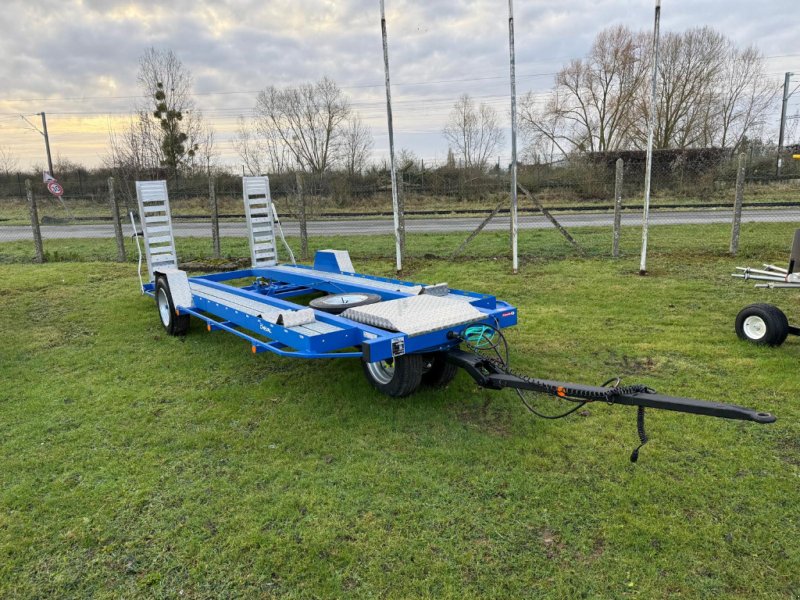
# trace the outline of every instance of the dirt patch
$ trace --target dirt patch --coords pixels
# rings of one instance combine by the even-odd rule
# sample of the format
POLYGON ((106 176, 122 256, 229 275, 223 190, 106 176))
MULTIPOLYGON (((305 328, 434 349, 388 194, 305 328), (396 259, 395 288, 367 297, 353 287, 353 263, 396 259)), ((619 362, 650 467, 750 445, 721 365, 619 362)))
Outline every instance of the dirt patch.
POLYGON ((511 421, 507 412, 491 406, 491 400, 487 398, 481 406, 459 404, 453 406, 453 411, 460 422, 472 428, 477 429, 482 432, 499 437, 507 437, 510 435, 511 421))
POLYGON ((607 359, 603 363, 617 374, 625 376, 646 374, 655 372, 659 370, 660 364, 655 358, 649 356, 639 357, 634 357, 624 354, 619 354, 612 351, 607 359))

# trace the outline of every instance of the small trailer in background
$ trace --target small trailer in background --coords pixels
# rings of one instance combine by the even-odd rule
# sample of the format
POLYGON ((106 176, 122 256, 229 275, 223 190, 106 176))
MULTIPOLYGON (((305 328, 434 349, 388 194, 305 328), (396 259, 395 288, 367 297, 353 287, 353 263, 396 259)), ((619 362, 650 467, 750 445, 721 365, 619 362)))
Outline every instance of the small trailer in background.
MULTIPOLYGON (((738 338, 760 345, 779 346, 787 339, 788 335, 800 335, 800 328, 790 324, 785 313, 775 305, 764 303, 756 303, 744 307, 738 314, 735 321, 735 330, 738 338)), ((786 289, 800 289, 800 228, 795 233, 788 266, 786 269, 770 264, 763 264, 761 269, 745 267, 737 267, 738 273, 731 274, 733 277, 764 282, 756 284, 755 288, 786 289)))
MULTIPOLYGON (((266 177, 244 177, 243 190, 252 268, 192 277, 179 270, 165 181, 136 182, 140 221, 147 265, 148 282, 140 276, 142 292, 154 298, 161 324, 169 335, 186 335, 192 317, 204 322, 208 331, 224 331, 247 341, 253 354, 268 352, 289 358, 320 359, 358 359, 371 386, 392 397, 408 396, 423 386, 445 387, 462 367, 481 387, 498 390, 512 388, 531 412, 550 418, 564 417, 591 401, 638 406, 638 428, 641 445, 648 441, 644 429, 644 407, 764 423, 776 421, 773 415, 734 405, 661 395, 642 385, 621 386, 619 377, 597 386, 525 377, 510 370, 508 344, 502 330, 517 323, 517 308, 489 294, 449 288, 445 282, 431 285, 357 273, 346 250, 318 250, 312 266, 297 265, 283 236, 266 177), (558 415, 543 415, 534 408, 532 394, 548 394, 564 400, 569 409, 558 415), (276 232, 280 235, 293 264, 279 264, 276 232)), ((630 459, 637 460, 638 447, 630 459)))

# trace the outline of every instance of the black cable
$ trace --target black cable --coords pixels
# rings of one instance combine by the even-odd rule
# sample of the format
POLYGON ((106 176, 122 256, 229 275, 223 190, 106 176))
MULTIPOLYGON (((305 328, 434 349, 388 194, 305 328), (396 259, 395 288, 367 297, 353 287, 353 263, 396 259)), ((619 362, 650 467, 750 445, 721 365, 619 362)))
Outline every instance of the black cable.
MULTIPOLYGON (((507 340, 499 327, 499 322, 495 319, 496 326, 488 325, 472 326, 490 329, 493 333, 492 338, 484 338, 484 332, 482 331, 477 341, 469 340, 467 332, 470 328, 466 328, 459 337, 474 354, 483 357, 482 351, 492 350, 497 357, 496 361, 490 359, 499 368, 508 374, 512 374, 509 366, 510 360, 509 346, 507 340), (483 339, 487 339, 489 343, 485 346, 481 346, 483 339), (499 351, 502 343, 503 352, 499 351)), ((563 414, 553 415, 547 415, 536 410, 526 400, 523 390, 514 389, 522 403, 529 412, 541 418, 551 420, 563 418, 575 412, 584 406, 588 402, 564 397, 556 393, 550 394, 564 400, 578 403, 563 414)))

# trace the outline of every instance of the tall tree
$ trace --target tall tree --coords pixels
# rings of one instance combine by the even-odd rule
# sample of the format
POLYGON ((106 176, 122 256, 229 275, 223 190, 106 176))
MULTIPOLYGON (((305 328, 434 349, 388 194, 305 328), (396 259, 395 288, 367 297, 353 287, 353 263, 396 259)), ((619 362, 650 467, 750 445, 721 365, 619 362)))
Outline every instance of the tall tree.
POLYGON ((715 127, 712 142, 722 148, 731 148, 733 152, 739 151, 744 140, 755 130, 763 126, 765 118, 776 97, 779 88, 773 85, 765 75, 764 59, 759 50, 753 46, 739 50, 733 44, 729 44, 717 89, 715 104, 718 108, 719 127, 715 127))
POLYGON ((190 72, 172 50, 160 50, 149 47, 140 58, 137 81, 144 93, 135 115, 127 126, 120 131, 110 130, 111 152, 105 161, 122 172, 124 177, 138 177, 165 167, 174 173, 183 168, 192 168, 195 164, 195 156, 202 156, 207 164, 213 155, 213 130, 205 123, 201 112, 196 108, 192 95, 193 78, 190 72))
POLYGON ((350 104, 336 83, 326 77, 316 83, 281 89, 271 86, 258 93, 255 111, 255 120, 258 133, 264 139, 276 139, 288 150, 297 166, 303 170, 319 173, 329 170, 340 160, 343 147, 343 130, 351 114, 350 104))
POLYGON ((554 90, 543 106, 539 106, 537 97, 530 92, 523 97, 520 103, 519 120, 530 140, 541 147, 554 146, 564 154, 572 150, 591 152, 602 152, 624 147, 629 143, 634 123, 630 109, 646 82, 647 66, 644 56, 644 36, 623 26, 616 26, 601 31, 597 36, 587 57, 573 60, 558 72, 554 90))
POLYGON ((373 139, 369 128, 366 126, 358 115, 352 115, 342 130, 342 160, 344 170, 350 175, 362 172, 367 165, 373 144, 373 139))
MULTIPOLYGON (((529 92, 520 102, 519 120, 529 143, 527 155, 546 160, 576 152, 600 152, 644 147, 647 139, 647 125, 651 109, 648 85, 652 60, 650 34, 616 26, 599 32, 586 58, 572 61, 557 74, 554 87, 545 100, 529 92)), ((713 146, 735 149, 762 124, 775 96, 775 90, 765 78, 763 59, 755 48, 738 49, 732 42, 711 28, 703 27, 676 33, 667 33, 662 37, 657 80, 659 89, 654 140, 655 148, 680 148, 713 146)))
POLYGON ((468 94, 463 94, 454 105, 443 131, 443 135, 460 156, 466 169, 485 169, 504 138, 496 112, 491 106, 481 103, 477 109, 474 102, 468 94))

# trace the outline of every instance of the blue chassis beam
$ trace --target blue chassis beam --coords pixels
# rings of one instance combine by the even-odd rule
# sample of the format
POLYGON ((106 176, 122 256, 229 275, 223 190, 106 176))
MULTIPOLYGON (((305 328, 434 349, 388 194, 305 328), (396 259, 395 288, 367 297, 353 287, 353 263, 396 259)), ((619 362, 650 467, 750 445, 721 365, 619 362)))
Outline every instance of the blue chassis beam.
MULTIPOLYGON (((316 321, 339 327, 339 331, 309 336, 237 310, 230 306, 193 295, 195 308, 175 307, 179 314, 189 314, 206 322, 209 331, 223 330, 249 341, 253 353, 268 351, 283 356, 298 358, 360 358, 370 362, 388 359, 399 354, 425 353, 449 350, 460 343, 449 334, 461 327, 442 329, 415 336, 397 332, 390 332, 320 311, 315 311, 316 321)), ((357 292, 377 293, 385 300, 407 297, 413 294, 376 287, 371 282, 393 283, 401 287, 417 285, 409 282, 357 274, 363 282, 345 284, 333 281, 299 264, 310 273, 288 273, 268 267, 227 272, 190 278, 190 280, 246 299, 258 301, 282 310, 296 310, 307 307, 283 299, 317 290, 330 293, 357 292), (274 283, 264 288, 256 284, 244 287, 236 287, 223 282, 248 278, 264 278, 274 283)), ((471 297, 470 303, 486 315, 484 319, 477 322, 503 328, 515 325, 517 321, 516 308, 491 296, 451 289, 452 293, 471 297)), ((154 283, 145 284, 144 291, 151 296, 154 292, 154 283)))

